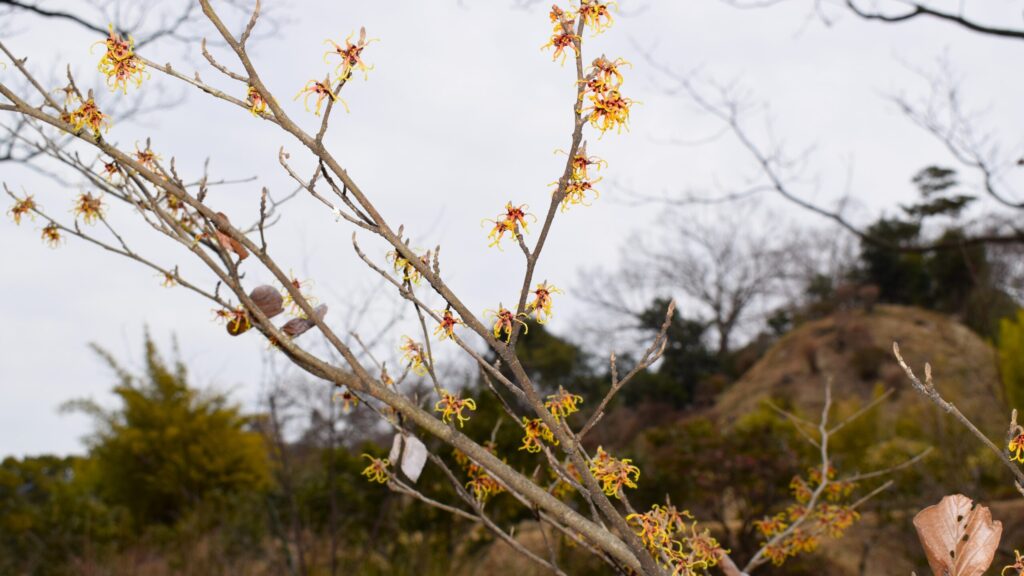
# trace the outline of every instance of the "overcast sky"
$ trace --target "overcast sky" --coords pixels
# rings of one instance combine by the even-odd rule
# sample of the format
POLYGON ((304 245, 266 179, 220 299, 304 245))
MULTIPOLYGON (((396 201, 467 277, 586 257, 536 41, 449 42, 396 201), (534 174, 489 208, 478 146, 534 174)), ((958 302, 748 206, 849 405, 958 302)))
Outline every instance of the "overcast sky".
MULTIPOLYGON (((805 191, 824 203, 848 191, 867 214, 913 198, 910 176, 928 163, 952 163, 942 145, 902 117, 886 96, 894 94, 927 95, 927 86, 909 69, 931 67, 942 54, 963 74, 966 100, 985 115, 1008 151, 1019 150, 1024 82, 1018 71, 1024 43, 983 37, 940 23, 923 21, 891 26, 869 23, 837 10, 831 27, 809 17, 811 2, 794 1, 766 10, 736 10, 714 0, 660 1, 622 3, 627 10, 608 33, 585 41, 588 59, 603 53, 632 61, 622 92, 638 101, 628 134, 589 135, 589 151, 609 161, 598 202, 559 216, 536 277, 566 288, 552 329, 568 335, 586 311, 572 293, 582 289, 576 278, 581 267, 614 266, 627 235, 657 220, 660 208, 626 203, 624 188, 654 195, 739 181, 754 173, 749 159, 726 137, 702 147, 672 146, 665 140, 706 138, 718 128, 684 99, 664 93, 669 82, 646 64, 638 45, 671 68, 742 82, 753 101, 762 104, 775 136, 797 149, 813 147, 805 191)), ((326 143, 394 226, 403 223, 419 249, 442 244, 442 271, 474 311, 514 302, 523 269, 519 251, 489 249, 481 219, 494 216, 508 200, 543 209, 564 160, 552 152, 569 144, 574 73, 540 50, 550 31, 545 2, 525 11, 504 0, 458 3, 453 0, 348 2, 266 0, 265 4, 288 19, 276 34, 253 41, 256 66, 288 112, 312 128, 315 118, 290 99, 307 80, 324 76, 323 39, 341 40, 362 25, 379 40, 363 54, 375 67, 366 83, 358 76, 343 91, 352 113, 335 115, 326 143)), ((109 404, 113 374, 87 347, 94 341, 130 367, 138 365, 144 326, 165 347, 175 334, 197 384, 225 390, 247 406, 256 406, 266 345, 254 334, 232 339, 212 319, 209 303, 182 289, 164 289, 153 272, 72 239, 55 251, 39 242, 39 221, 16 227, 6 216, 0 225, 0 455, 81 452, 90 423, 83 416, 58 414, 58 406, 70 398, 89 397, 109 404)), ((258 177, 260 182, 215 189, 208 200, 238 223, 256 218, 261 185, 280 195, 293 188, 276 161, 282 144, 306 178, 313 165, 296 143, 247 113, 190 91, 186 104, 114 127, 108 138, 128 148, 148 136, 165 160, 175 155, 179 171, 194 179, 209 156, 214 177, 258 177)), ((351 227, 336 220, 306 196, 289 203, 283 220, 268 235, 272 254, 300 277, 313 279, 315 296, 332 307, 328 319, 344 333, 352 329, 374 333, 373 320, 357 325, 352 310, 381 287, 371 273, 351 256, 351 227)), ((81 81, 96 79, 93 37, 74 25, 24 16, 3 31, 5 44, 49 76, 69 62, 81 81)), ((184 253, 136 224, 124 206, 110 206, 111 220, 122 224, 134 248, 188 274, 201 272, 184 253)), ((52 214, 67 216, 76 193, 14 166, 0 163, 0 180, 33 193, 52 214)), ((203 79, 245 95, 202 62, 197 47, 158 43, 145 55, 187 71, 200 69, 203 79)), ((1020 9, 1007 1, 977 18, 1001 25, 1020 25, 1020 9)), ((141 90, 174 93, 180 86, 155 73, 141 90)), ((366 238, 363 248, 382 261, 385 246, 366 238)), ((806 221, 793 207, 775 206, 782 217, 806 221)), ((377 298, 371 309, 386 316, 389 300, 377 298)), ((140 98, 138 90, 124 97, 103 92, 101 104, 113 98, 140 98)), ((0 75, 6 84, 16 73, 10 65, 0 75)), ((214 49, 224 63, 236 64, 223 49, 214 49)), ((80 9, 84 1, 48 4, 80 9)), ((395 334, 414 330, 408 317, 395 334)), ((193 33, 213 37, 206 25, 193 33)))

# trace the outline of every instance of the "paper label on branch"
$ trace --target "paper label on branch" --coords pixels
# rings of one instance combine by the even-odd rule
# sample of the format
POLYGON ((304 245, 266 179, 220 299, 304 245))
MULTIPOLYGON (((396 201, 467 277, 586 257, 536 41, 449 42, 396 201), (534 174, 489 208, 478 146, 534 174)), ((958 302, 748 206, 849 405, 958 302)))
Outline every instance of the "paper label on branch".
POLYGON ((403 437, 400 433, 395 435, 389 455, 389 459, 394 465, 401 457, 401 471, 414 483, 417 481, 425 465, 427 458, 427 450, 424 444, 414 436, 403 437))

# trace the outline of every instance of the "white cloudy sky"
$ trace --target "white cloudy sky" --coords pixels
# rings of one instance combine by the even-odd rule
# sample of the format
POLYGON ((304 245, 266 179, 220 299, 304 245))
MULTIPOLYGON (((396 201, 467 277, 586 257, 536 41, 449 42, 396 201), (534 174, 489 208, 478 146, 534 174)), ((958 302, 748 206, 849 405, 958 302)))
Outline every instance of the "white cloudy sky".
MULTIPOLYGON (((1007 150, 1019 149, 1024 83, 1018 71, 1024 43, 976 36, 942 23, 924 21, 891 26, 868 23, 836 10, 832 27, 808 18, 811 3, 797 0, 766 10, 740 11, 713 0, 623 2, 628 11, 610 32, 588 41, 589 58, 602 52, 632 61, 623 92, 643 103, 634 110, 631 133, 591 139, 590 152, 609 161, 602 198, 591 207, 560 215, 536 277, 575 289, 578 268, 613 264, 626 235, 657 219, 658 208, 625 204, 619 185, 654 195, 740 179, 753 172, 748 159, 726 139, 699 148, 666 146, 664 139, 700 139, 716 128, 684 100, 664 94, 665 81, 638 54, 638 44, 672 67, 740 81, 768 112, 775 133, 796 148, 815 147, 807 178, 818 185, 804 189, 824 202, 848 189, 865 210, 881 210, 913 195, 908 178, 925 164, 951 161, 939 143, 906 121, 885 97, 893 93, 925 94, 926 86, 907 69, 931 67, 942 54, 963 74, 966 97, 987 116, 1007 150)), ((254 58, 266 82, 293 114, 314 123, 291 98, 308 79, 325 75, 323 39, 340 40, 361 25, 379 39, 364 55, 375 67, 367 83, 359 79, 344 89, 352 113, 335 117, 327 144, 393 224, 403 223, 419 248, 442 244, 443 269, 454 287, 477 311, 514 299, 521 274, 521 254, 488 249, 480 219, 496 214, 507 200, 542 208, 563 161, 551 152, 566 145, 571 127, 572 71, 554 64, 540 48, 549 32, 545 3, 524 11, 504 0, 459 3, 454 0, 359 2, 265 0, 265 4, 290 20, 275 34, 259 39, 254 58)), ((112 374, 86 346, 97 342, 131 367, 137 363, 144 326, 164 345, 174 333, 198 383, 231 391, 239 402, 256 405, 265 346, 255 336, 230 339, 212 322, 208 303, 180 289, 164 289, 150 271, 72 240, 55 252, 38 242, 38 222, 17 227, 6 217, 0 227, 0 455, 80 451, 89 423, 83 416, 58 414, 57 407, 69 398, 90 397, 109 403, 112 374)), ((305 175, 312 167, 297 145, 239 109, 190 93, 186 104, 113 129, 108 137, 128 147, 149 135, 164 158, 177 157, 179 171, 197 176, 206 156, 219 177, 259 176, 260 182, 213 190, 209 201, 239 222, 255 218, 261 184, 280 194, 292 188, 275 159, 282 144, 305 175)), ((372 333, 372 322, 354 326, 352 298, 367 298, 379 287, 372 275, 351 256, 350 230, 304 196, 289 204, 285 218, 269 235, 271 251, 301 277, 314 278, 316 295, 333 308, 328 318, 344 332, 355 327, 372 333)), ((69 63, 80 78, 94 77, 93 37, 70 24, 24 17, 2 31, 4 43, 47 75, 69 63)), ((73 193, 20 168, 0 163, 0 180, 32 192, 54 214, 66 215, 73 193)), ((123 224, 134 247, 184 271, 196 270, 183 252, 131 223, 131 212, 115 205, 110 217, 123 224)), ((180 45, 155 46, 147 55, 185 70, 200 69, 205 80, 236 90, 201 62, 196 45, 187 56, 180 45)), ((993 24, 1019 25, 1018 3, 1001 2, 976 16, 993 24)), ((567 334, 586 311, 569 291, 553 329, 567 334)), ((142 90, 167 92, 179 89, 170 80, 155 76, 142 90)), ((363 247, 381 259, 385 248, 367 239, 363 247)), ((80 10, 85 1, 49 2, 80 10)), ((388 302, 379 298, 373 308, 383 314, 388 302)), ((9 66, 0 76, 7 83, 15 72, 9 66)), ((206 26, 194 34, 213 35, 206 26)))

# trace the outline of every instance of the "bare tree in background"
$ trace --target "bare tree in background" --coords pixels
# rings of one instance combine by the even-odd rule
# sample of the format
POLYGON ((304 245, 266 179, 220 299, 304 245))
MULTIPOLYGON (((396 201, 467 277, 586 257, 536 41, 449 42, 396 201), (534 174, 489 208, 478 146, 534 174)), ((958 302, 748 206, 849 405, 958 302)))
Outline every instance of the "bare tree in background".
MULTIPOLYGON (((914 71, 924 81, 918 97, 907 93, 889 96, 890 101, 907 119, 941 142, 964 171, 975 176, 970 196, 984 216, 966 224, 964 237, 955 239, 927 238, 911 244, 896 244, 875 234, 850 214, 850 199, 858 194, 851 190, 822 190, 812 173, 813 144, 798 149, 786 142, 786 136, 775 131, 773 121, 757 94, 736 81, 723 81, 703 72, 676 69, 643 46, 638 46, 646 63, 659 73, 666 95, 687 101, 719 124, 712 137, 703 140, 703 145, 734 145, 755 175, 738 180, 727 190, 702 195, 686 191, 661 198, 640 197, 670 204, 725 203, 741 201, 769 193, 835 224, 866 243, 903 252, 927 252, 939 250, 958 250, 977 245, 1024 245, 1024 226, 1020 225, 1024 204, 1024 191, 1017 189, 1022 155, 1005 151, 985 114, 970 107, 959 77, 945 59, 940 58, 934 70, 914 71)), ((893 8, 910 6, 911 14, 907 18, 935 14, 919 4, 892 2, 893 8)), ((727 2, 741 7, 760 8, 778 4, 787 0, 762 2, 727 2)), ((851 10, 858 10, 851 0, 846 3, 851 10)), ((816 0, 815 7, 831 6, 816 0)))
MULTIPOLYGON (((933 20, 950 24, 961 30, 1000 39, 1024 41, 1024 22, 1018 7, 1013 9, 1007 2, 1006 10, 1018 21, 1016 26, 1006 26, 1011 22, 990 17, 986 19, 971 12, 972 5, 966 2, 958 2, 956 11, 950 8, 948 3, 906 0, 883 0, 879 1, 859 0, 808 0, 813 15, 827 25, 835 23, 835 14, 847 12, 868 21, 890 24, 901 24, 913 21, 933 20)), ((792 4, 798 0, 722 0, 727 4, 743 9, 761 9, 783 4, 792 4)))
POLYGON ((638 319, 656 296, 676 298, 685 314, 704 323, 714 331, 713 351, 722 360, 732 351, 740 332, 755 320, 763 320, 763 313, 791 290, 788 285, 798 278, 799 248, 796 231, 779 225, 777 220, 759 211, 757 205, 747 205, 745 209, 700 209, 692 207, 679 207, 668 210, 651 232, 634 234, 620 253, 620 268, 585 274, 581 283, 590 286, 601 286, 602 290, 585 290, 582 297, 616 316, 638 319))

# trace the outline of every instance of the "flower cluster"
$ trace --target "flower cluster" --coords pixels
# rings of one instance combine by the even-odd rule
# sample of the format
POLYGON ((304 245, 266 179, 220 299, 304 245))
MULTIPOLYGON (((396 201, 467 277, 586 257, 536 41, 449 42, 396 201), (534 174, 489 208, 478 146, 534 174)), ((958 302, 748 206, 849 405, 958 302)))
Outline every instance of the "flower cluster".
POLYGON ((399 347, 404 361, 408 363, 410 370, 415 374, 422 376, 428 374, 428 359, 424 349, 423 345, 415 341, 408 336, 404 336, 402 345, 399 347))
POLYGON ((602 483, 602 490, 606 495, 618 498, 623 486, 636 489, 640 473, 639 468, 632 464, 630 459, 617 459, 605 452, 602 447, 598 447, 596 456, 590 464, 590 470, 594 477, 602 483))
POLYGON ((134 40, 129 36, 126 40, 115 32, 112 25, 109 28, 109 35, 105 40, 95 43, 105 45, 105 52, 98 65, 98 69, 106 76, 106 81, 112 92, 119 89, 126 95, 129 82, 134 83, 137 88, 141 86, 143 79, 149 75, 144 63, 134 54, 134 40))
POLYGON ((786 559, 800 554, 814 551, 820 543, 819 536, 823 534, 835 538, 841 537, 860 517, 859 513, 850 506, 841 502, 849 498, 856 486, 853 482, 835 481, 835 468, 829 467, 826 472, 825 485, 822 492, 827 502, 817 502, 813 508, 809 507, 815 491, 823 484, 822 471, 816 468, 809 470, 806 480, 799 476, 793 478, 789 486, 795 502, 784 511, 754 522, 755 527, 765 540, 763 544, 765 557, 778 566, 783 564, 786 559))
POLYGON ((366 476, 368 481, 382 484, 386 484, 389 479, 389 471, 390 461, 387 459, 379 459, 365 453, 361 456, 370 460, 370 464, 362 471, 361 475, 366 476))
POLYGON ((80 217, 85 224, 91 225, 103 218, 105 209, 102 203, 102 198, 93 196, 91 193, 86 192, 79 195, 75 202, 73 209, 76 218, 80 217))
POLYGON ((566 50, 570 49, 579 57, 579 49, 580 36, 574 32, 576 23, 574 14, 570 11, 563 10, 554 4, 550 13, 550 18, 553 25, 553 32, 547 43, 541 49, 554 48, 552 61, 560 58, 563 65, 568 54, 566 50))
POLYGON ((591 28, 595 34, 599 34, 610 28, 613 22, 609 7, 618 5, 614 2, 602 2, 598 0, 581 0, 580 4, 579 15, 583 19, 584 25, 591 28))
MULTIPOLYGON (((492 477, 480 466, 471 460, 463 453, 456 449, 453 453, 456 462, 462 467, 466 474, 470 479, 465 486, 473 493, 475 499, 482 504, 486 502, 489 498, 504 491, 504 487, 492 477)), ((495 448, 493 444, 489 442, 484 445, 491 454, 495 453, 495 448)))
POLYGON ((563 419, 578 411, 578 405, 582 403, 583 399, 581 396, 572 394, 560 387, 558 393, 547 396, 544 407, 549 410, 556 420, 563 419))
MULTIPOLYGON (((563 212, 573 205, 589 206, 591 194, 595 200, 601 195, 593 186, 603 178, 599 177, 594 178, 589 171, 592 166, 597 171, 608 164, 600 158, 587 155, 586 142, 584 142, 570 160, 570 174, 569 179, 565 186, 564 193, 561 202, 561 208, 563 212)), ((559 182, 553 182, 552 185, 558 186, 559 182)))
POLYGON ((39 207, 34 200, 32 195, 26 195, 26 197, 22 199, 15 199, 15 204, 9 209, 8 213, 12 218, 16 225, 20 225, 23 216, 27 214, 30 218, 34 220, 35 213, 34 211, 39 207))
POLYGON ((450 309, 446 309, 443 313, 442 319, 434 331, 434 334, 442 340, 447 339, 454 339, 454 330, 457 325, 462 325, 465 323, 460 319, 456 318, 450 309))
POLYGON ((628 129, 628 123, 631 106, 635 103, 632 99, 622 96, 620 89, 624 78, 618 68, 629 64, 625 60, 621 59, 610 60, 602 56, 593 61, 586 80, 586 91, 591 105, 587 108, 590 125, 603 133, 611 129, 621 132, 622 127, 628 129))
POLYGON ((724 552, 720 545, 709 533, 707 529, 699 530, 693 516, 686 510, 679 511, 672 505, 662 506, 655 504, 648 513, 633 513, 626 517, 627 522, 632 525, 643 543, 653 554, 660 564, 670 569, 673 575, 689 575, 703 574, 708 569, 717 565, 719 559, 724 552))
POLYGON ((520 319, 520 316, 525 316, 525 314, 516 314, 500 305, 498 311, 490 310, 486 310, 485 315, 493 316, 495 320, 493 327, 493 334, 496 339, 503 339, 506 343, 510 342, 513 330, 516 324, 521 325, 526 333, 528 330, 528 325, 520 319))
POLYGON ((527 212, 527 205, 514 206, 511 202, 507 202, 504 213, 500 213, 494 220, 485 219, 484 222, 488 222, 493 223, 493 227, 487 238, 491 239, 490 247, 497 246, 500 250, 500 243, 506 232, 510 233, 513 238, 521 238, 520 228, 524 232, 528 232, 527 216, 536 221, 536 216, 527 212))
POLYGON ((542 450, 542 440, 553 445, 558 445, 558 441, 555 439, 551 430, 540 418, 528 419, 525 415, 522 419, 522 424, 524 431, 523 445, 519 448, 535 454, 542 450))
POLYGON ((63 239, 61 231, 58 225, 52 222, 51 222, 42 229, 41 236, 42 240, 51 248, 56 248, 61 243, 63 239))
POLYGON ((1021 431, 1010 440, 1008 444, 1008 450, 1010 454, 1010 459, 1024 464, 1024 431, 1021 431))
POLYGON ((545 281, 542 283, 538 284, 533 292, 534 297, 526 306, 527 312, 533 314, 536 321, 541 324, 545 324, 552 316, 552 293, 563 293, 563 291, 545 281))
POLYGON ((110 127, 110 118, 100 110, 91 95, 86 100, 82 101, 74 111, 62 115, 62 119, 71 124, 76 132, 80 131, 86 128, 93 132, 94 137, 98 140, 102 132, 108 131, 110 127))
POLYGON ((362 51, 371 43, 378 39, 371 39, 367 40, 365 27, 360 27, 359 37, 355 45, 350 42, 355 33, 349 35, 346 39, 344 48, 329 39, 324 42, 330 44, 335 48, 326 52, 324 56, 325 63, 329 56, 335 55, 340 56, 341 60, 334 73, 342 80, 347 80, 354 69, 363 72, 364 79, 368 79, 368 71, 373 69, 373 65, 367 65, 362 59, 362 51))
POLYGON ((472 398, 461 399, 458 394, 453 394, 442 389, 441 398, 435 405, 435 411, 442 413, 442 421, 446 423, 450 423, 454 417, 461 428, 470 417, 463 415, 463 410, 467 409, 471 411, 476 411, 476 403, 472 398))

